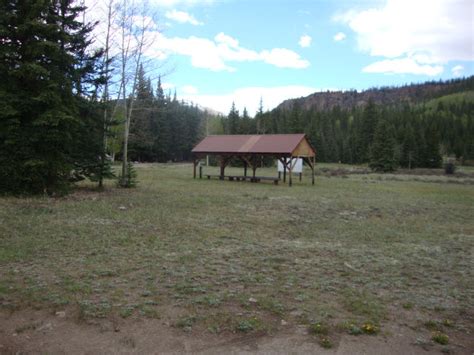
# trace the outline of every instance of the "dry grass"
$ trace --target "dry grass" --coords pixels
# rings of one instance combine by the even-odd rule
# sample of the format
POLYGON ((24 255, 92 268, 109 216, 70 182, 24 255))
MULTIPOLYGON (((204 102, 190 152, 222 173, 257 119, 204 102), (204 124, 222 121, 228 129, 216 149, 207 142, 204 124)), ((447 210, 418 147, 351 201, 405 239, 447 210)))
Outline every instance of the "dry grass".
MULTIPOLYGON (((471 184, 453 184, 428 181, 422 176, 404 176, 395 180, 386 175, 349 175, 345 178, 323 174, 318 176, 316 186, 311 186, 307 177, 293 186, 191 179, 191 165, 141 165, 137 167, 140 183, 137 189, 121 190, 110 185, 104 193, 98 193, 85 184, 69 197, 57 199, 41 198, 0 198, 0 305, 3 309, 44 308, 55 310, 67 307, 75 309, 80 320, 112 316, 165 318, 179 328, 218 332, 271 331, 279 327, 282 319, 291 324, 327 323, 329 333, 346 323, 383 325, 403 319, 411 326, 432 319, 450 319, 459 331, 472 330, 472 304, 474 297, 474 190, 471 184)), ((274 175, 274 170, 267 170, 261 174, 274 175)))

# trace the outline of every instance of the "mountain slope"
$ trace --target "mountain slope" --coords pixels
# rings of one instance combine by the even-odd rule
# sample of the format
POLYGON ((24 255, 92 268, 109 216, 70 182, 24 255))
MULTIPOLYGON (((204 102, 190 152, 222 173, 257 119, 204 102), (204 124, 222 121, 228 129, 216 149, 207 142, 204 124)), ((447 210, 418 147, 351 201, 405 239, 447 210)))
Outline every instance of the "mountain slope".
POLYGON ((301 110, 310 110, 323 111, 330 110, 337 106, 344 109, 349 109, 356 107, 364 106, 369 100, 373 100, 375 104, 388 105, 395 105, 403 102, 414 103, 420 103, 443 96, 471 90, 474 90, 474 76, 446 81, 432 82, 428 82, 421 84, 413 84, 400 87, 389 87, 375 88, 360 92, 354 90, 350 91, 322 92, 314 93, 306 97, 295 99, 286 100, 279 105, 275 110, 291 110, 296 103, 301 110))

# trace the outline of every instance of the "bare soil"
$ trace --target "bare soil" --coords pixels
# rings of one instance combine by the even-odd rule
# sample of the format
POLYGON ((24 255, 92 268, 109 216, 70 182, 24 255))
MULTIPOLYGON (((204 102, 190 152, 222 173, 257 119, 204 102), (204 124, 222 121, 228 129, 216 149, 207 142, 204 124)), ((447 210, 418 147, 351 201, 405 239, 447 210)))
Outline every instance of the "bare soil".
POLYGON ((390 329, 384 329, 382 334, 375 336, 366 335, 362 336, 340 335, 330 350, 322 348, 315 337, 308 334, 306 327, 289 325, 280 329, 273 334, 259 333, 246 334, 224 333, 217 335, 193 330, 188 332, 175 328, 166 321, 155 319, 102 319, 84 322, 78 320, 74 312, 68 311, 53 313, 42 310, 23 310, 10 313, 0 312, 0 354, 44 353, 53 354, 150 354, 154 353, 167 354, 197 353, 202 354, 420 354, 436 353, 473 354, 474 346, 474 338, 467 333, 457 333, 455 343, 466 345, 443 346, 432 343, 422 331, 414 331, 402 325, 392 324, 390 329))

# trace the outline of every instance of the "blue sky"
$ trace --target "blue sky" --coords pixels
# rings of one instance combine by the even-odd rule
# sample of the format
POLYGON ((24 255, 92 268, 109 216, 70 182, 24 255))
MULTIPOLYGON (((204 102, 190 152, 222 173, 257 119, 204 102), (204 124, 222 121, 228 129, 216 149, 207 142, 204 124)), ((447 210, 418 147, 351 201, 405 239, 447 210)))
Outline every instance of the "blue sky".
POLYGON ((473 2, 466 0, 366 0, 362 1, 292 0, 150 0, 150 8, 155 26, 149 33, 151 45, 145 51, 149 73, 154 76, 158 73, 167 73, 162 80, 166 89, 177 90, 177 96, 227 114, 233 100, 241 111, 245 105, 253 115, 262 96, 265 109, 271 109, 287 98, 305 96, 315 91, 356 89, 361 90, 376 86, 396 85, 474 75, 473 31, 473 2))

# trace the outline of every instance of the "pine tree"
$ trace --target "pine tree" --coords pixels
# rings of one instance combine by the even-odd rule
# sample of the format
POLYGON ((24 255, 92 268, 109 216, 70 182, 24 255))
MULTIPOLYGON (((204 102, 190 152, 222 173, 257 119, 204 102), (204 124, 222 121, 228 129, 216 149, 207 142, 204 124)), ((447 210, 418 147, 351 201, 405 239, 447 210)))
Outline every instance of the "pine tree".
POLYGON ((371 146, 369 166, 372 170, 380 172, 390 172, 396 170, 397 166, 397 162, 395 156, 395 142, 393 129, 389 122, 385 119, 380 119, 374 133, 373 142, 371 146))
POLYGON ((294 102, 292 109, 289 114, 288 125, 286 129, 286 133, 301 133, 303 130, 301 119, 302 113, 301 115, 301 110, 300 105, 298 102, 294 102))
POLYGON ((83 150, 79 148, 89 142, 88 130, 97 128, 97 121, 90 122, 84 114, 90 113, 89 102, 94 101, 98 82, 95 78, 96 64, 99 54, 90 55, 86 50, 90 43, 87 38, 92 27, 76 20, 84 9, 71 0, 37 1, 2 1, 0 5, 0 76, 0 101, 2 105, 0 112, 0 190, 21 193, 52 193, 67 188, 72 180, 90 173, 89 166, 96 166, 100 151, 83 150))
POLYGON ((377 109, 374 102, 370 99, 365 107, 364 112, 362 118, 361 130, 360 135, 360 147, 361 161, 368 161, 370 156, 371 146, 374 140, 375 131, 377 126, 378 116, 377 109))
POLYGON ((231 107, 231 109, 227 117, 228 126, 227 129, 227 134, 239 134, 240 132, 240 118, 239 111, 236 109, 234 101, 231 107))
POLYGON ((150 81, 146 77, 142 64, 139 69, 137 83, 135 108, 132 117, 130 127, 129 150, 130 159, 138 161, 150 161, 153 155, 153 146, 154 140, 151 129, 152 123, 152 116, 153 92, 150 81))
POLYGON ((155 97, 152 110, 151 129, 152 135, 154 139, 152 148, 154 159, 160 162, 165 162, 169 160, 168 151, 172 140, 170 123, 168 120, 168 113, 167 113, 170 102, 165 95, 161 83, 161 76, 158 80, 155 97))
POLYGON ((245 106, 244 108, 241 120, 241 127, 239 131, 242 134, 251 134, 255 133, 255 128, 253 125, 253 121, 248 114, 247 108, 245 106))
POLYGON ((255 116, 256 133, 259 134, 265 134, 266 130, 265 128, 265 124, 263 106, 263 99, 261 96, 259 103, 258 111, 257 112, 255 116))
POLYGON ((432 123, 428 128, 425 135, 426 144, 425 159, 425 166, 429 168, 437 168, 441 167, 442 159, 440 152, 439 133, 432 123))
POLYGON ((415 136, 414 131, 412 125, 408 123, 404 131, 404 137, 402 145, 400 164, 401 166, 406 167, 410 169, 416 167, 418 158, 417 145, 415 140, 415 136))

